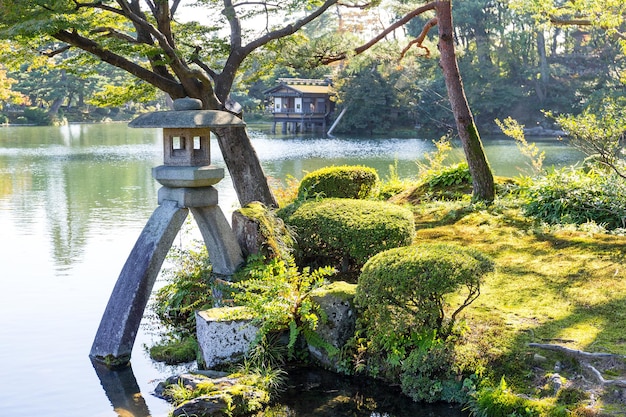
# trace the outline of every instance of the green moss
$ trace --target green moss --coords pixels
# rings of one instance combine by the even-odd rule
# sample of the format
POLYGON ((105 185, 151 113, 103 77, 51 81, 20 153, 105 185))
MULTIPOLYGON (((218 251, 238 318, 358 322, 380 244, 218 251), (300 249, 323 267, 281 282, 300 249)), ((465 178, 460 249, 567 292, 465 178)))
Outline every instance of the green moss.
POLYGON ((250 310, 243 306, 236 306, 234 307, 223 307, 207 309, 202 311, 202 314, 206 317, 210 319, 219 320, 246 320, 254 318, 253 314, 250 310))
POLYGON ((127 366, 131 358, 130 354, 122 355, 117 357, 111 354, 101 357, 103 356, 98 356, 93 359, 100 363, 101 363, 111 369, 115 369, 127 366))
POLYGON ((259 223, 259 231, 263 240, 261 249, 264 255, 268 257, 278 257, 285 258, 292 250, 295 242, 291 232, 285 225, 282 219, 277 216, 275 212, 259 202, 253 202, 237 210, 244 216, 259 223))
POLYGON ((181 340, 170 340, 162 342, 154 346, 149 349, 150 356, 153 360, 171 365, 189 362, 196 360, 198 352, 198 348, 197 341, 192 337, 188 337, 181 340))
POLYGON ((313 297, 317 297, 334 296, 344 301, 349 301, 353 300, 356 292, 357 285, 353 284, 343 281, 336 281, 315 290, 312 294, 313 297))

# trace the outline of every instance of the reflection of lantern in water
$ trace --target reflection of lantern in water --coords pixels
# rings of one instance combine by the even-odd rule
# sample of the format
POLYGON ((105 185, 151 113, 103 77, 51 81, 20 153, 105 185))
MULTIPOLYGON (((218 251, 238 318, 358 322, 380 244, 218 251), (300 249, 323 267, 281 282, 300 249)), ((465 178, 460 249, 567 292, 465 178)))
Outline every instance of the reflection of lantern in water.
POLYGON ((163 128, 164 165, 153 168, 153 176, 163 187, 159 190, 157 207, 139 237, 120 274, 103 316, 90 353, 92 359, 114 367, 128 363, 141 319, 155 281, 167 253, 190 209, 198 225, 211 259, 213 273, 231 276, 243 261, 240 248, 231 228, 218 205, 217 190, 212 186, 224 178, 224 169, 211 165, 210 152, 210 129, 220 127, 245 128, 245 122, 226 111, 201 110, 201 101, 188 98, 174 101, 174 110, 144 114, 131 122, 128 126, 138 128, 163 128))

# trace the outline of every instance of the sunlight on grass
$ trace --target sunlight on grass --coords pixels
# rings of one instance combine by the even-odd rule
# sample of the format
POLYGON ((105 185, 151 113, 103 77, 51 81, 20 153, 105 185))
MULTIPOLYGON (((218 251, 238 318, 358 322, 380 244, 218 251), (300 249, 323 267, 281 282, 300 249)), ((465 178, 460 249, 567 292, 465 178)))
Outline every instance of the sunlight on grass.
POLYGON ((591 319, 576 323, 572 326, 563 329, 558 333, 556 335, 555 339, 562 341, 566 341, 573 340, 575 345, 583 349, 589 348, 593 345, 601 331, 606 325, 606 320, 598 318, 596 319, 591 319))
POLYGON ((479 249, 493 258, 497 265, 497 272, 486 279, 481 288, 481 296, 466 312, 466 319, 472 323, 488 323, 500 326, 500 330, 512 338, 507 344, 523 347, 529 341, 571 340, 568 347, 626 354, 626 345, 623 330, 626 326, 626 270, 623 266, 626 250, 626 238, 622 237, 574 230, 552 230, 534 225, 514 208, 493 207, 488 209, 473 211, 457 201, 453 204, 435 203, 416 209, 417 241, 451 242, 479 249))

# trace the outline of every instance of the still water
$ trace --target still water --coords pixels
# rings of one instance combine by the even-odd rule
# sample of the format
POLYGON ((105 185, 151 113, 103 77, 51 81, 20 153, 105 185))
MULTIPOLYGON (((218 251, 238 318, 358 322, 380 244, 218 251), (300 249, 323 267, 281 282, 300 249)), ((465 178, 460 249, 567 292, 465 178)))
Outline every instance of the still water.
MULTIPOLYGON (((170 405, 150 394, 158 381, 181 370, 153 363, 146 355, 145 346, 151 344, 153 336, 147 324, 141 327, 132 357, 132 368, 120 373, 93 368, 88 356, 95 332, 117 277, 138 235, 156 206, 158 185, 151 177, 151 168, 162 163, 160 131, 150 129, 128 129, 125 124, 75 125, 59 127, 0 127, 0 402, 1 414, 13 417, 31 417, 166 416, 170 405)), ((382 178, 389 174, 389 166, 396 164, 400 176, 411 176, 416 170, 415 161, 433 148, 430 139, 358 139, 288 138, 251 130, 254 145, 267 175, 277 179, 301 178, 304 173, 326 165, 363 164, 377 168, 382 178)), ((516 175, 525 162, 510 139, 485 140, 487 154, 497 175, 516 175)), ((579 159, 579 155, 562 143, 551 140, 537 144, 547 153, 546 164, 563 165, 579 159)), ((459 416, 458 410, 429 408, 404 414, 382 406, 359 415, 436 417, 459 416)), ((234 192, 228 176, 218 184, 220 204, 228 218, 235 205, 234 192)), ((297 402, 283 404, 290 416, 309 416, 311 409, 298 411, 297 402)), ((213 142, 213 164, 224 166, 218 146, 213 142)), ((186 237, 181 234, 177 241, 182 244, 186 237)))

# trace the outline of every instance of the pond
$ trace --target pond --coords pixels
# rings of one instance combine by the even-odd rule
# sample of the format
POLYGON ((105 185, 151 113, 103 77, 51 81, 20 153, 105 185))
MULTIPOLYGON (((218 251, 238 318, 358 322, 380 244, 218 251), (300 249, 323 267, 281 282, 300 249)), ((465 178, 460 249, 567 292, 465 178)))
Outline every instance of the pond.
MULTIPOLYGON (((0 294, 0 405, 3 415, 14 417, 135 416, 166 416, 170 405, 151 394, 158 381, 182 369, 153 363, 144 351, 154 338, 147 318, 139 333, 132 358, 132 367, 121 373, 93 368, 88 356, 97 327, 114 284, 137 237, 156 206, 158 185, 151 177, 151 168, 162 162, 160 132, 153 129, 128 129, 125 124, 73 125, 59 127, 0 127, 0 261, 2 290, 0 294)), ((301 178, 303 173, 331 164, 362 164, 377 167, 382 178, 389 174, 389 166, 397 164, 400 176, 414 175, 417 160, 434 148, 430 139, 384 139, 296 137, 272 136, 260 131, 251 131, 254 145, 267 175, 281 180, 291 176, 301 178)), ((497 175, 517 175, 516 168, 526 164, 510 139, 485 139, 485 149, 497 175)), ((546 164, 565 165, 580 159, 580 155, 561 142, 545 139, 537 145, 547 153, 546 164)), ((228 217, 235 206, 235 196, 230 179, 226 178, 218 184, 220 205, 228 217)), ((445 406, 438 410, 424 406, 422 414, 412 409, 411 416, 452 416, 460 413, 445 406)), ((397 408, 373 409, 362 415, 400 416, 397 408)), ((285 402, 290 416, 303 417, 310 414, 285 402)), ((223 167, 217 144, 213 143, 213 162, 223 167)), ((182 233, 176 240, 181 244, 189 237, 182 233)))

